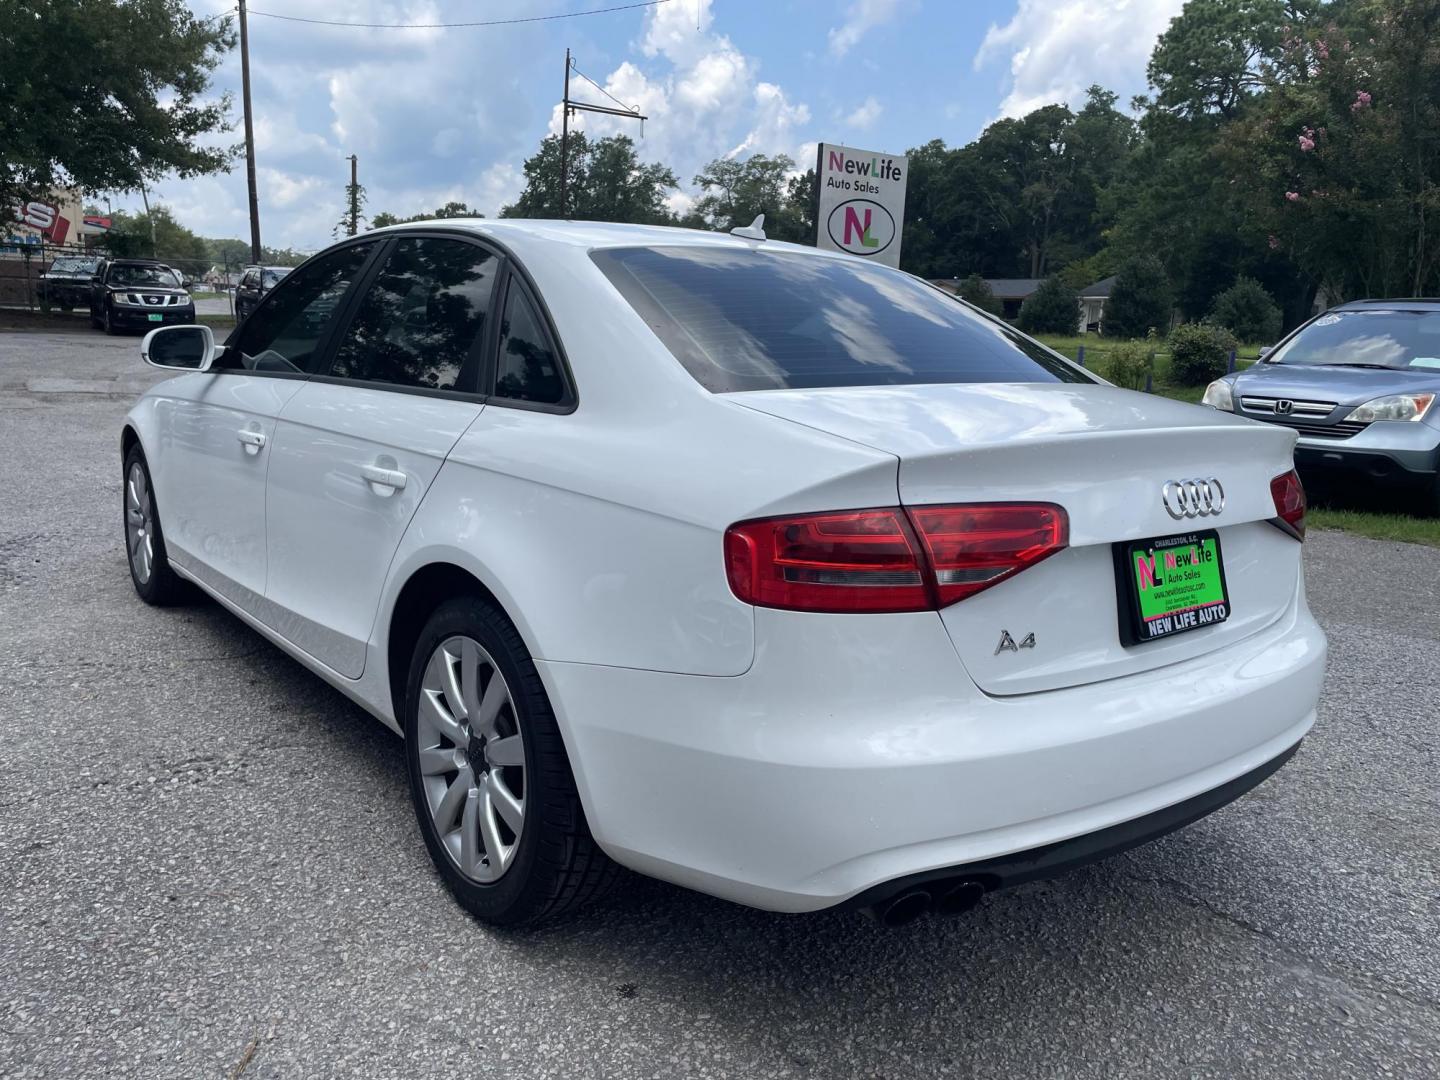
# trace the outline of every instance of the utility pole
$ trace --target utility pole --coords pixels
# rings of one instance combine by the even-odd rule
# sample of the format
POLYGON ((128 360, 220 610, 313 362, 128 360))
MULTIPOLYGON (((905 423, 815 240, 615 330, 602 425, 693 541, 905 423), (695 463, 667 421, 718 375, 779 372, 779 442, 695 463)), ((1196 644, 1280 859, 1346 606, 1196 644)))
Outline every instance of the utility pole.
MULTIPOLYGON (((560 218, 567 218, 568 206, 568 121, 572 112, 583 111, 641 120, 642 124, 648 117, 636 109, 601 106, 574 101, 569 96, 570 73, 574 65, 570 51, 567 47, 562 109, 561 171, 560 182, 560 218)), ((601 88, 601 93, 609 94, 601 88)), ((582 78, 589 78, 580 73, 582 78)))
POLYGON ((571 66, 571 51, 567 47, 566 54, 563 95, 562 99, 562 131, 560 181, 560 218, 566 218, 567 202, 568 142, 568 123, 570 111, 568 90, 571 66))
POLYGON ((142 177, 140 184, 141 195, 149 227, 151 243, 151 258, 157 257, 156 244, 156 232, 155 219, 148 202, 148 194, 142 177))
POLYGON ((359 201, 359 193, 357 173, 358 165, 357 155, 353 154, 349 156, 351 175, 349 189, 349 211, 348 236, 355 236, 358 231, 359 201))
POLYGON ((248 194, 251 240, 251 252, 252 262, 258 265, 261 261, 261 249, 256 182, 255 157, 250 84, 246 0, 237 0, 240 38, 242 89, 248 194))

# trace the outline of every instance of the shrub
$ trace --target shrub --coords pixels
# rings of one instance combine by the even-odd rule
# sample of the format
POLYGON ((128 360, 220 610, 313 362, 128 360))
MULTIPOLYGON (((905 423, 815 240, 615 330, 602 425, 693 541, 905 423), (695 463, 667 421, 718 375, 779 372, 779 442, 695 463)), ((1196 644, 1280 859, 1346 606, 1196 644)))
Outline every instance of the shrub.
POLYGON ((1171 356, 1171 377, 1176 383, 1186 386, 1203 386, 1225 374, 1227 369, 1229 352, 1238 346, 1234 337, 1226 328, 1205 323, 1180 324, 1169 336, 1169 345, 1171 356))
POLYGON ((1045 279, 1033 294, 1025 300, 1021 307, 1018 320, 1019 328, 1029 333, 1058 334, 1076 334, 1079 330, 1080 310, 1078 296, 1075 290, 1065 285, 1057 275, 1045 279))
POLYGON ((1133 390, 1143 390, 1150 367, 1150 347, 1145 341, 1122 343, 1106 350, 1101 363, 1097 365, 1099 374, 1110 382, 1120 387, 1133 390))
POLYGON ((999 316, 1003 311, 1003 305, 995 297, 988 283, 980 275, 972 273, 960 282, 957 293, 961 298, 989 313, 999 316))
POLYGON ((1239 340, 1267 344, 1274 343, 1280 335, 1282 320, 1282 311, 1261 284, 1253 278, 1241 275, 1233 285, 1216 296, 1209 317, 1210 321, 1231 331, 1239 340))
POLYGON ((1151 255, 1129 259, 1120 267, 1104 309, 1102 326, 1105 336, 1123 338, 1142 338, 1153 327, 1163 334, 1168 329, 1173 303, 1169 282, 1160 261, 1151 255))

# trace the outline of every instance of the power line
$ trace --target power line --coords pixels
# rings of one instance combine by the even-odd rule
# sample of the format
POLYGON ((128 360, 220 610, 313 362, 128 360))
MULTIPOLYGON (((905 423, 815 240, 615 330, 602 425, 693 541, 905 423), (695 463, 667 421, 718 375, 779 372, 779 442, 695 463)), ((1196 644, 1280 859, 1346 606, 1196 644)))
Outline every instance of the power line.
POLYGON ((596 9, 548 15, 479 21, 444 23, 367 23, 324 20, 286 15, 249 8, 249 14, 304 24, 356 28, 381 29, 419 29, 487 27, 551 21, 653 7, 672 2, 672 0, 643 0, 638 2, 596 9))

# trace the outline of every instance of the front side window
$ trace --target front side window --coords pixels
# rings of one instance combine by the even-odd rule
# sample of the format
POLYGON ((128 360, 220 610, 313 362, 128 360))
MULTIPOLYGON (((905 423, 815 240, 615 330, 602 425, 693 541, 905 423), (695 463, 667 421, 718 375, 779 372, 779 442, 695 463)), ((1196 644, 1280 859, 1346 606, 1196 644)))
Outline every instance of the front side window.
POLYGON ((591 258, 695 379, 713 392, 893 384, 1033 382, 1092 382, 1083 371, 1002 323, 983 317, 947 295, 907 275, 847 258, 831 258, 738 246, 730 247, 663 247, 604 250, 591 258))
POLYGON ((1399 310, 1353 309, 1326 313, 1301 330, 1291 340, 1266 358, 1267 363, 1310 366, 1328 366, 1422 370, 1440 370, 1440 310, 1399 310))
POLYGON ((362 301, 337 351, 330 375, 406 387, 447 390, 473 389, 478 372, 482 335, 499 260, 485 249, 463 241, 438 238, 408 237, 400 239, 362 301))
POLYGON ((565 385, 558 358, 537 312, 521 288, 513 281, 508 289, 501 323, 494 396, 501 398, 547 404, 558 404, 565 398, 565 385))
POLYGON ((364 265, 374 243, 361 243, 345 247, 314 260, 290 276, 247 318, 226 350, 227 358, 233 353, 236 360, 227 364, 253 370, 305 372, 322 343, 348 289, 364 265))

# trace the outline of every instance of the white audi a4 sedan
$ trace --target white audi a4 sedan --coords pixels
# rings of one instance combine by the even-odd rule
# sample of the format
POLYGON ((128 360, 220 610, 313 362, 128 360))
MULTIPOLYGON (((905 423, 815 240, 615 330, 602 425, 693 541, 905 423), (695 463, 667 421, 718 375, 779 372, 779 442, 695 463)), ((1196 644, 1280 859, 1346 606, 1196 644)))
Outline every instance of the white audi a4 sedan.
POLYGON ((1327 645, 1306 604, 1300 565, 1306 501, 1292 466, 1293 431, 1113 387, 1004 324, 908 275, 858 259, 748 236, 590 223, 454 220, 381 229, 337 244, 292 272, 220 346, 203 326, 157 328, 141 346, 146 361, 178 372, 140 397, 123 426, 124 513, 130 569, 141 599, 162 605, 195 585, 401 735, 420 833, 440 874, 465 908, 494 924, 526 924, 568 911, 611 883, 618 865, 757 908, 796 913, 849 904, 891 923, 968 908, 989 890, 1053 874, 1177 829, 1238 797, 1282 766, 1314 723, 1327 645))

